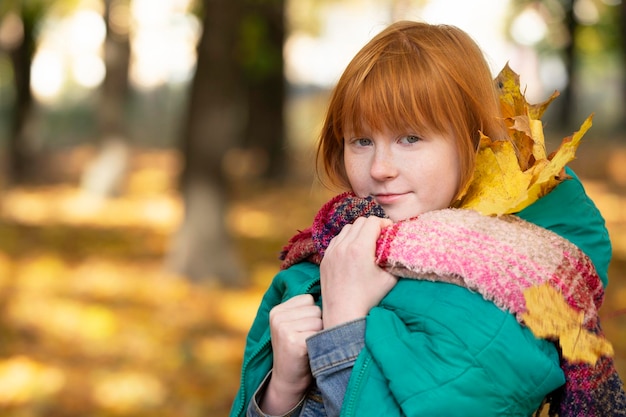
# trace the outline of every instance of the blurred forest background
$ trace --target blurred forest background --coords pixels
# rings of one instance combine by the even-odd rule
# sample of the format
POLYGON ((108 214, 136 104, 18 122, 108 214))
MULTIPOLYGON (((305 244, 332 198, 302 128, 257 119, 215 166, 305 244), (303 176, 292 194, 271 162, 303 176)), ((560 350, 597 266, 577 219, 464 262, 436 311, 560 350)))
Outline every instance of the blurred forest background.
POLYGON ((606 332, 615 347, 618 372, 626 374, 626 2, 614 0, 202 0, 0 0, 0 416, 30 417, 93 416, 226 416, 237 387, 245 336, 262 294, 277 269, 279 249, 295 231, 308 226, 318 207, 332 194, 314 180, 313 150, 329 90, 353 54, 372 36, 393 20, 410 19, 454 24, 468 31, 483 47, 496 74, 507 61, 520 76, 530 102, 544 101, 556 89, 562 93, 544 117, 549 150, 577 128, 589 113, 595 112, 594 127, 587 134, 572 165, 606 218, 614 247, 609 289, 601 315, 606 332))

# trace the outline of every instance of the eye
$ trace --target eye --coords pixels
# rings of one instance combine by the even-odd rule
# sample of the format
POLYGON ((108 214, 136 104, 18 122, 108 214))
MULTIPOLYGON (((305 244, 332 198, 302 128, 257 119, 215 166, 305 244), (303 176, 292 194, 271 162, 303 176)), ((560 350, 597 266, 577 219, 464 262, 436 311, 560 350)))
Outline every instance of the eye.
POLYGON ((419 136, 415 135, 406 135, 408 136, 403 136, 400 140, 401 143, 412 144, 422 140, 419 136))
POLYGON ((372 140, 368 138, 359 138, 354 140, 354 143, 359 146, 369 146, 372 144, 372 140))

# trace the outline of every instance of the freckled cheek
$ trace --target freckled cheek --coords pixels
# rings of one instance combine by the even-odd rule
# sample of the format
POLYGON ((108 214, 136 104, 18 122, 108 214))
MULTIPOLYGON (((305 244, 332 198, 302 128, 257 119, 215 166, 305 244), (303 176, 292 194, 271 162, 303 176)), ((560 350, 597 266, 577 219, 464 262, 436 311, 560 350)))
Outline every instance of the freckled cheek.
POLYGON ((345 158, 345 168, 348 179, 354 193, 361 197, 365 197, 369 194, 369 190, 367 189, 367 185, 369 177, 369 172, 367 166, 360 160, 353 158, 345 158))

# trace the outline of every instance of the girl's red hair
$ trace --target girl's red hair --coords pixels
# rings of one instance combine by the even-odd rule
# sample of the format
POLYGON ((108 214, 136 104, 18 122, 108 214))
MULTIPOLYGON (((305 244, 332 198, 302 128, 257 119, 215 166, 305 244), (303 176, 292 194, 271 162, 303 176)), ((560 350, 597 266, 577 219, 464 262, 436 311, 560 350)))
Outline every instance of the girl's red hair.
POLYGON ((343 155, 345 127, 358 136, 364 125, 375 131, 385 128, 395 132, 408 131, 419 134, 438 133, 456 140, 461 162, 461 191, 471 179, 481 132, 495 140, 506 138, 506 130, 500 116, 500 109, 490 69, 478 45, 463 31, 453 26, 401 21, 391 25, 376 36, 360 50, 348 65, 332 93, 317 149, 318 171, 322 170, 331 183, 342 188, 350 188, 344 167, 343 155))

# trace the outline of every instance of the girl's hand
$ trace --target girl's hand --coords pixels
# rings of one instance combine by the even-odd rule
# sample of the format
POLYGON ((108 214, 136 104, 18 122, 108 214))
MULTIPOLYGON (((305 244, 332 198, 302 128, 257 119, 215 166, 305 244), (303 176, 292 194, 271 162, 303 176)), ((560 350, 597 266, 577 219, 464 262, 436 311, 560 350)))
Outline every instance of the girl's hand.
POLYGON ((393 288, 397 281, 395 277, 375 264, 376 241, 382 229, 392 224, 392 220, 371 216, 358 218, 353 224, 346 225, 338 235, 330 242, 320 266, 323 309, 323 320, 324 328, 329 328, 359 318, 366 316, 370 309, 378 304, 387 293, 393 288))
POLYGON ((315 304, 312 296, 308 294, 296 296, 276 306, 271 310, 269 315, 272 346, 274 355, 272 375, 260 405, 264 413, 272 415, 281 415, 292 409, 301 399, 312 380, 311 370, 309 366, 306 339, 322 329, 321 309, 315 304))

